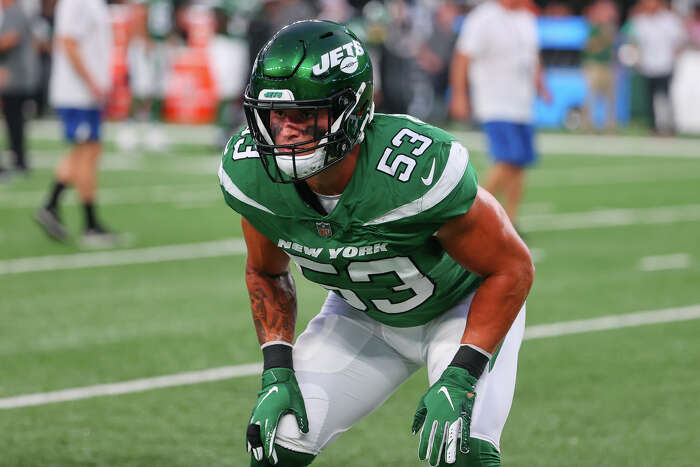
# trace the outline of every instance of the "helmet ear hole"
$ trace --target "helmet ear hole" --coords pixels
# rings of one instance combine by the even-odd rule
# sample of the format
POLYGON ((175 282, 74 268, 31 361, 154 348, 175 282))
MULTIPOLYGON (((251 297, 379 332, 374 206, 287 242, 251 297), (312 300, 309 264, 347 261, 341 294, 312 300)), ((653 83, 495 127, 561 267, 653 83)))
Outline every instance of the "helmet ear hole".
POLYGON ((332 109, 332 116, 334 121, 338 119, 349 106, 352 105, 352 99, 354 99, 354 95, 351 95, 351 93, 345 93, 339 96, 333 104, 332 109))
POLYGON ((357 114, 355 115, 361 115, 365 113, 368 109, 369 104, 370 102, 369 101, 365 101, 359 108, 355 113, 357 114))

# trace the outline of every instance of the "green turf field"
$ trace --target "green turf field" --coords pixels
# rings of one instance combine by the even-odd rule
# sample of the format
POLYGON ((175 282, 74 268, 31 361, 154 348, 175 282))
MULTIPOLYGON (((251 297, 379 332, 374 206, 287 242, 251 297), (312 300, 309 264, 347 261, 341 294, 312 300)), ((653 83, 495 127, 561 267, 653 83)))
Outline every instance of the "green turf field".
MULTIPOLYGON (((121 153, 110 145, 102 163, 99 211, 109 226, 125 234, 120 249, 98 252, 81 250, 77 244, 63 245, 50 241, 32 221, 33 211, 45 195, 53 165, 66 147, 51 140, 32 141, 32 176, 0 182, 0 401, 17 396, 258 362, 260 355, 249 311, 243 275, 239 217, 224 205, 218 186, 216 151, 197 144, 174 148, 168 153, 121 153)), ((520 225, 537 261, 536 281, 528 303, 528 326, 675 308, 700 312, 700 141, 695 154, 654 156, 646 154, 643 139, 636 141, 645 157, 600 155, 599 140, 571 139, 578 147, 563 154, 546 152, 531 176, 520 225)), ((522 349, 514 404, 502 440, 504 466, 695 466, 700 464, 700 365, 700 319, 683 320, 525 340, 522 349)), ((108 396, 0 410, 0 466, 247 466, 243 432, 259 385, 259 376, 244 376, 217 381, 108 396)), ((386 404, 345 434, 314 462, 319 466, 417 466, 417 440, 409 433, 414 410, 426 387, 426 373, 420 370, 386 404)), ((298 278, 301 328, 316 313, 325 295, 320 288, 298 278)), ((63 216, 76 239, 83 219, 72 192, 63 208, 63 216)), ((488 165, 484 155, 472 150, 472 156, 482 177, 488 165)))

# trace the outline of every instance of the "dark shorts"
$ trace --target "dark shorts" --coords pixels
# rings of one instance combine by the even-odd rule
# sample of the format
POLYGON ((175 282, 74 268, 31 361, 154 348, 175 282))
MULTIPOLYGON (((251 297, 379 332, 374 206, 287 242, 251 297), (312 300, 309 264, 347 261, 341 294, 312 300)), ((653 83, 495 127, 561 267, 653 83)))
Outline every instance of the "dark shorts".
POLYGON ((85 109, 79 108, 58 108, 57 112, 63 122, 65 139, 71 142, 78 143, 91 141, 96 142, 100 141, 101 133, 102 110, 98 108, 85 109))
POLYGON ((535 162, 537 157, 534 146, 534 126, 530 124, 501 121, 487 121, 482 124, 483 129, 486 134, 488 141, 489 151, 491 155, 496 162, 506 163, 520 167, 531 165, 535 162))

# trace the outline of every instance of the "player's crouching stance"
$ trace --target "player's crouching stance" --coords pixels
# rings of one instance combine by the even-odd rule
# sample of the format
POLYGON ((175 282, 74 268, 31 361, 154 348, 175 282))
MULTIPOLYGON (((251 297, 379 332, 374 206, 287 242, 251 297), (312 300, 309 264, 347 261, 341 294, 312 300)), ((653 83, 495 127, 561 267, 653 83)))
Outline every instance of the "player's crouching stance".
POLYGON ((248 251, 246 273, 255 326, 264 357, 262 384, 246 433, 252 465, 303 466, 352 425, 375 409, 417 369, 426 365, 431 386, 418 404, 412 429, 419 437, 418 455, 432 464, 500 465, 499 440, 512 402, 518 353, 524 329, 525 301, 535 273, 529 253, 496 201, 478 186, 467 150, 448 133, 407 116, 374 114, 371 60, 359 39, 342 25, 318 21, 300 21, 280 30, 258 55, 245 96, 248 127, 228 141, 219 174, 226 203, 243 216, 242 227, 248 251), (306 278, 330 290, 322 309, 292 347, 296 318, 296 293, 289 267, 290 257, 306 278))

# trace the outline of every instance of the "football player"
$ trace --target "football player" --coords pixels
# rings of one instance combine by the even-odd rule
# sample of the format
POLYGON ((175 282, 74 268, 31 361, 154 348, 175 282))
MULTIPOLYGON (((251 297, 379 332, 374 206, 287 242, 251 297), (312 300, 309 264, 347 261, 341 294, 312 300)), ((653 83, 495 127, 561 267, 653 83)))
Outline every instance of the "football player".
POLYGON ((452 135, 408 116, 374 114, 371 59, 361 41, 345 26, 325 21, 300 21, 281 29, 259 53, 244 97, 248 125, 228 142, 218 174, 226 203, 241 215, 247 249, 246 280, 264 363, 261 388, 247 427, 247 444, 253 466, 305 466, 342 433, 375 409, 416 370, 427 365, 430 386, 418 403, 411 431, 417 436, 418 456, 433 465, 500 466, 499 439, 512 402, 518 353, 524 330, 525 302, 535 273, 528 249, 516 233, 500 205, 479 186, 467 151, 452 135), (330 291, 322 308, 294 343, 297 308, 295 285, 289 270, 290 258, 305 277, 330 291))

